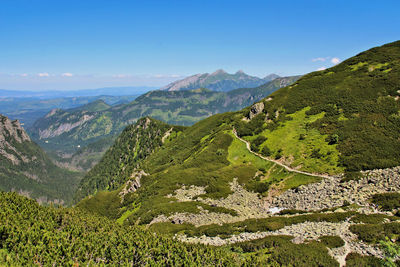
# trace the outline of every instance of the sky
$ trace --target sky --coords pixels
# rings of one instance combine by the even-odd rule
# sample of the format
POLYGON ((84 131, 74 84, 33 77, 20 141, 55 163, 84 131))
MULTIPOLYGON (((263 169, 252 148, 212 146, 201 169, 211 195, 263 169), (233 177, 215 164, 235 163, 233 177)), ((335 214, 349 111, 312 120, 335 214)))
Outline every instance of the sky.
POLYGON ((162 86, 172 81, 198 73, 212 72, 221 68, 230 73, 242 70, 251 75, 262 77, 272 73, 284 76, 302 74, 332 66, 364 50, 400 39, 400 1, 348 0, 271 1, 245 0, 184 0, 142 1, 104 0, 0 0, 0 89, 25 90, 71 90, 115 86, 162 86))

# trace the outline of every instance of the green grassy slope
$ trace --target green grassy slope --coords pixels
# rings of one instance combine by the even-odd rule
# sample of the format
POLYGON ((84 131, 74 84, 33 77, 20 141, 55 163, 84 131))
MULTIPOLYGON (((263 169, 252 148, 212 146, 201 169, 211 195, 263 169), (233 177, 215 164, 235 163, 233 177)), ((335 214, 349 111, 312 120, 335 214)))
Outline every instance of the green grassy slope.
MULTIPOLYGON (((104 171, 94 175, 92 170, 87 176, 87 180, 104 183, 110 179, 114 181, 121 181, 112 186, 105 186, 101 188, 113 191, 109 193, 103 193, 92 199, 86 199, 79 205, 93 211, 106 210, 111 206, 118 210, 108 213, 111 217, 122 216, 123 211, 135 209, 127 218, 129 222, 135 222, 139 219, 141 224, 148 223, 160 214, 169 215, 175 212, 182 212, 199 213, 198 205, 205 209, 211 211, 236 215, 234 211, 216 207, 194 201, 184 202, 173 201, 173 206, 168 195, 185 185, 204 186, 206 192, 202 197, 215 199, 226 197, 231 193, 230 184, 235 177, 247 190, 265 194, 272 184, 280 184, 284 190, 308 183, 318 181, 316 178, 301 174, 294 174, 275 164, 261 159, 250 153, 242 142, 235 137, 232 132, 232 122, 242 114, 226 113, 210 117, 184 130, 169 142, 143 160, 135 162, 129 166, 123 165, 124 161, 108 161, 107 167, 113 170, 116 175, 108 175, 104 171), (118 193, 121 189, 122 182, 128 180, 130 173, 123 174, 128 167, 131 172, 134 168, 142 169, 150 175, 143 178, 141 187, 129 198, 121 202, 118 193), (141 205, 132 207, 132 202, 141 205)), ((118 159, 123 158, 135 149, 125 147, 124 152, 108 151, 109 155, 118 159)), ((105 164, 98 165, 104 169, 105 164)), ((106 162, 104 157, 102 162, 106 162)))

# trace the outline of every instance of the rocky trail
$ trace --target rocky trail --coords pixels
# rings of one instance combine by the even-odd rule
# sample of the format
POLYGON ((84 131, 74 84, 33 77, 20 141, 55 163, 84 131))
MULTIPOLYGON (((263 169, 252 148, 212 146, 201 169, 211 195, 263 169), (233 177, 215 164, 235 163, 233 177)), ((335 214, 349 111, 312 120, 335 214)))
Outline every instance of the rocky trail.
POLYGON ((246 147, 249 152, 262 159, 265 160, 272 162, 284 168, 288 171, 310 176, 324 178, 331 178, 334 176, 331 176, 324 174, 311 173, 297 170, 278 161, 264 156, 251 150, 250 143, 237 135, 237 132, 235 128, 234 127, 232 131, 236 138, 242 142, 246 144, 246 147))

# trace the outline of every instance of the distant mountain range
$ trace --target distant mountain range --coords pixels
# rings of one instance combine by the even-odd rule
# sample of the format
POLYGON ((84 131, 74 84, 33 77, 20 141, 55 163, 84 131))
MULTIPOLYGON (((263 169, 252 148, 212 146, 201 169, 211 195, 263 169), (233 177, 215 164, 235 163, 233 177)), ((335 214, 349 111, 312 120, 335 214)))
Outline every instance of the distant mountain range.
POLYGON ((50 90, 52 91, 28 91, 12 90, 8 90, 0 89, 0 98, 20 98, 18 97, 27 98, 31 98, 48 99, 70 97, 79 97, 98 96, 102 95, 113 96, 139 95, 148 91, 157 89, 157 87, 153 87, 143 86, 136 87, 109 87, 93 89, 74 90, 64 91, 50 90))
POLYGON ((52 109, 56 108, 65 109, 69 109, 78 107, 100 99, 110 105, 125 104, 130 102, 135 99, 138 95, 114 96, 100 95, 98 96, 90 96, 68 97, 62 97, 47 99, 49 98, 25 97, 12 97, 0 98, 0 113, 5 115, 12 119, 18 119, 25 127, 29 127, 38 119, 44 116, 52 109))
POLYGON ((259 86, 280 77, 275 74, 271 74, 263 78, 248 75, 240 70, 234 74, 230 74, 221 69, 210 74, 208 73, 198 74, 173 82, 166 86, 161 88, 161 90, 172 91, 190 90, 200 88, 207 88, 214 91, 221 91, 225 92, 240 88, 250 88, 259 86))

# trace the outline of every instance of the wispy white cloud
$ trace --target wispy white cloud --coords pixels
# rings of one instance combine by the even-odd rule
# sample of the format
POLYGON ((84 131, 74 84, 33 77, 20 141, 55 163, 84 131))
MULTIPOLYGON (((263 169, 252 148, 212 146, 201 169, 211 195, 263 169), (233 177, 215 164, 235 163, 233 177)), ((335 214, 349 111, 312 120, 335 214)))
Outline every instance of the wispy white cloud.
POLYGON ((25 73, 24 73, 19 75, 22 77, 27 77, 29 75, 25 73))
POLYGON ((326 67, 321 67, 317 69, 317 71, 321 71, 326 69, 326 67))
POLYGON ((124 74, 118 74, 111 76, 114 78, 125 78, 132 77, 132 75, 124 74))
POLYGON ((330 58, 328 57, 316 57, 318 58, 314 58, 313 57, 312 62, 318 62, 319 61, 324 62, 330 58))
POLYGON ((37 75, 40 77, 49 77, 50 76, 49 73, 45 72, 46 73, 38 73, 37 75))
POLYGON ((331 63, 335 64, 335 65, 339 63, 340 63, 341 60, 339 58, 335 57, 331 59, 331 63))
POLYGON ((70 77, 75 76, 71 73, 62 73, 61 76, 64 77, 70 77))

